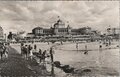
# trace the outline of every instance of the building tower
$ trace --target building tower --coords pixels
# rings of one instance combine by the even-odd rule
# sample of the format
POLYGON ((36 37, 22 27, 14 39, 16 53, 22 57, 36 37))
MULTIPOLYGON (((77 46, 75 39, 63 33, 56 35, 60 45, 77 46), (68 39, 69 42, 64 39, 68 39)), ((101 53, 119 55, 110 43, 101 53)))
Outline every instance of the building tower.
POLYGON ((71 28, 68 21, 67 22, 67 26, 68 34, 71 34, 71 28))

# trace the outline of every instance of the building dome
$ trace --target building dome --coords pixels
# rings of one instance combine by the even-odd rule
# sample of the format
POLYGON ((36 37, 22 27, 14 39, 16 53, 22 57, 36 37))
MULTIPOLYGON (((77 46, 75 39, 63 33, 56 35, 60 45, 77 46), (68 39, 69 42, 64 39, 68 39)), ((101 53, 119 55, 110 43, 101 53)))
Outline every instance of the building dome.
POLYGON ((65 28, 65 23, 60 19, 59 18, 55 24, 54 23, 54 28, 65 28))

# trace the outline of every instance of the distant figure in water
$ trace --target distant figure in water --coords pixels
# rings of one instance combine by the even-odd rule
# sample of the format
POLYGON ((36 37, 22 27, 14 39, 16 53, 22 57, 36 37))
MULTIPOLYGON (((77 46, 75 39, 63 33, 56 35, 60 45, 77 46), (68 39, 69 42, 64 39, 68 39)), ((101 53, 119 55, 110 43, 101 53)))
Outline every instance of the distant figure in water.
POLYGON ((84 54, 88 54, 87 45, 85 45, 85 50, 84 54))
POLYGON ((99 48, 102 48, 102 45, 100 45, 99 48))
POLYGON ((108 43, 106 43, 106 48, 108 45, 108 43))
POLYGON ((99 48, 100 51, 102 51, 102 43, 100 43, 99 48))
POLYGON ((76 48, 78 52, 78 43, 76 43, 76 48))
POLYGON ((119 45, 115 46, 118 47, 119 47, 119 45))
POLYGON ((27 57, 28 51, 28 45, 25 45, 24 50, 24 58, 27 59, 28 55, 27 57))

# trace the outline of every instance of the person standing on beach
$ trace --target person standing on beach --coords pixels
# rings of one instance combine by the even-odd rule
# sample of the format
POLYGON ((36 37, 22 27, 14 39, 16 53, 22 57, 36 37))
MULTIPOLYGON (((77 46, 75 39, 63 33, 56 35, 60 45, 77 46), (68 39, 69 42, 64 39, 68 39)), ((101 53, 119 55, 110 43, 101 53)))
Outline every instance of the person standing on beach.
POLYGON ((23 54, 24 50, 23 52, 24 44, 25 43, 21 43, 21 55, 23 55, 23 54))
POLYGON ((40 62, 41 64, 42 58, 42 50, 40 48, 39 50, 40 62))
POLYGON ((31 61, 33 57, 33 47, 30 47, 29 54, 31 61))
POLYGON ((30 52, 32 49, 31 45, 28 45, 28 54, 30 54, 30 52))
POLYGON ((50 49, 50 53, 49 51, 51 59, 51 61, 52 65, 51 63, 51 75, 53 75, 53 77, 54 77, 54 63, 53 65, 54 61, 54 55, 53 57, 54 51, 52 46, 50 49))
POLYGON ((28 59, 28 45, 25 45, 24 49, 25 59, 28 59))
POLYGON ((4 53, 6 58, 8 58, 8 53, 9 49, 8 44, 5 43, 4 48, 4 53))
POLYGON ((50 53, 49 51, 50 55, 52 64, 54 62, 53 58, 54 59, 53 57, 54 51, 52 47, 50 49, 50 53))
POLYGON ((46 50, 42 53, 42 58, 44 64, 45 62, 46 54, 46 50))

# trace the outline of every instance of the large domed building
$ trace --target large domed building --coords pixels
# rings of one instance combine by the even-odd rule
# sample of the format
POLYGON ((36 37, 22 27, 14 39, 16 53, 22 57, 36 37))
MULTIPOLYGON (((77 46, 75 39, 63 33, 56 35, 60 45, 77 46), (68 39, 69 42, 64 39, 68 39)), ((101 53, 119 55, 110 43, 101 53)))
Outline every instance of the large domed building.
POLYGON ((35 36, 39 36, 50 35, 69 35, 67 34, 71 33, 71 28, 68 23, 66 26, 65 22, 64 22, 60 19, 58 19, 56 23, 54 23, 53 27, 49 28, 45 29, 47 28, 37 27, 32 30, 32 32, 35 36))
POLYGON ((92 30, 91 27, 84 27, 76 29, 71 27, 70 26, 68 22, 66 23, 59 18, 52 26, 53 27, 48 28, 36 27, 33 29, 31 35, 32 33, 35 37, 48 36, 65 36, 63 37, 71 36, 69 37, 76 35, 74 36, 79 35, 77 36, 81 35, 79 36, 84 35, 82 36, 87 35, 96 35, 95 31, 96 32, 97 31, 92 30))

